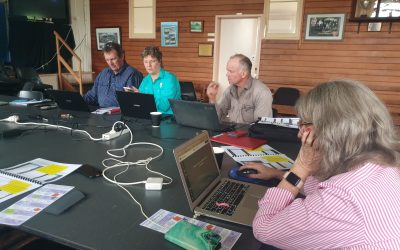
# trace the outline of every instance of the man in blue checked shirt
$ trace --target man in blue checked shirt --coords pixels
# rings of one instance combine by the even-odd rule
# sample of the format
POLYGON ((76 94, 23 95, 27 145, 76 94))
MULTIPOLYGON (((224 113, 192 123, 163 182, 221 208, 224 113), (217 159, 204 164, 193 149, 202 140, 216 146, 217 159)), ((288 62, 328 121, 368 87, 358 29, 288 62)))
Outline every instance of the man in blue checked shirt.
POLYGON ((104 45, 103 52, 104 57, 109 67, 102 70, 96 78, 94 85, 83 97, 86 103, 89 105, 104 107, 120 106, 116 98, 116 91, 124 91, 123 87, 133 87, 138 88, 144 76, 137 70, 129 65, 125 61, 125 53, 121 46, 118 43, 110 42, 104 45))

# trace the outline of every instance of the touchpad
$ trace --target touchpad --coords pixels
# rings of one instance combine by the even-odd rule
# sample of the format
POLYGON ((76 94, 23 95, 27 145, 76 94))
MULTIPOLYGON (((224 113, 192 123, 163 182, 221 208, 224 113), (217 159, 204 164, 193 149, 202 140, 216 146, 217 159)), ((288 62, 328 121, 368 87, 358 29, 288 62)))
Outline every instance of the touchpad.
POLYGON ((243 202, 243 207, 250 208, 257 208, 258 206, 258 198, 250 195, 246 197, 245 198, 243 202))

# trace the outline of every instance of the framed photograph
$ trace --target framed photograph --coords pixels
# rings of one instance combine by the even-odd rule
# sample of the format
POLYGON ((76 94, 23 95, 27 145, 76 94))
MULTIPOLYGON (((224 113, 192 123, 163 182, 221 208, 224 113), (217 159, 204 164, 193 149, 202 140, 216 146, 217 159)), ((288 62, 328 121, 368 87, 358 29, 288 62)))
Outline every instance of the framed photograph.
POLYGON ((118 27, 112 27, 108 28, 96 28, 96 36, 97 46, 97 50, 102 50, 105 44, 109 42, 115 42, 119 44, 121 44, 121 39, 120 28, 118 27))
POLYGON ((203 21, 190 21, 190 32, 199 32, 197 33, 203 32, 203 21))
POLYGON ((198 48, 198 56, 203 57, 212 57, 213 55, 213 44, 211 43, 199 43, 198 48))
POLYGON ((161 22, 161 46, 164 47, 178 47, 178 22, 161 22))
POLYGON ((305 40, 342 40, 343 38, 345 18, 345 14, 309 14, 307 16, 306 29, 305 40))

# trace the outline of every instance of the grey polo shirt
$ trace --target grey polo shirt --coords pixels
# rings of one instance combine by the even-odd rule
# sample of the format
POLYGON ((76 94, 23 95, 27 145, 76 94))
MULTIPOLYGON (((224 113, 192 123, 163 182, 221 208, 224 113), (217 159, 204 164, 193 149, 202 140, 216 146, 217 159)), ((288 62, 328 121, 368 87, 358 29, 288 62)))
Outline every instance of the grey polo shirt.
POLYGON ((218 115, 221 121, 228 121, 238 123, 248 124, 254 122, 260 117, 272 117, 272 100, 273 100, 271 92, 266 85, 257 79, 250 77, 246 83, 243 91, 239 94, 237 85, 231 85, 225 90, 219 103, 216 104, 218 115))

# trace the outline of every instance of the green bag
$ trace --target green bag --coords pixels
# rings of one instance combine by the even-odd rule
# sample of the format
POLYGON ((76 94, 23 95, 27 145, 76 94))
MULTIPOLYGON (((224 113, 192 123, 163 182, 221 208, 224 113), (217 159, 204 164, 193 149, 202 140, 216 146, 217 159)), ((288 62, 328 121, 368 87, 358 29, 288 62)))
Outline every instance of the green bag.
POLYGON ((188 221, 181 220, 168 231, 165 235, 165 239, 180 246, 180 247, 191 250, 198 250, 196 249, 203 250, 211 250, 218 249, 220 246, 221 236, 209 230, 204 229, 196 225, 186 222, 188 221))

